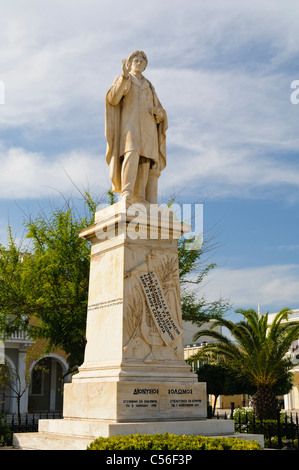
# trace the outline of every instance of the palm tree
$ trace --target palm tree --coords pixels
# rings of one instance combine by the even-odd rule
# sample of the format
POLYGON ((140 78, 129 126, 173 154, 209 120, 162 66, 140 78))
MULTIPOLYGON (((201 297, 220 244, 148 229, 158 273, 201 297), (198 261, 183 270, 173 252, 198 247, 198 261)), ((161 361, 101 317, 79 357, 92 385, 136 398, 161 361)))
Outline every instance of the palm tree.
POLYGON ((253 405, 257 419, 269 419, 275 417, 278 402, 274 391, 276 386, 282 377, 287 377, 294 366, 287 354, 292 342, 299 338, 299 322, 287 322, 291 310, 284 307, 275 317, 270 326, 268 322, 268 313, 262 316, 254 310, 236 310, 236 313, 242 314, 244 318, 237 324, 223 318, 217 319, 213 324, 210 330, 201 330, 194 337, 195 341, 201 336, 210 336, 217 342, 209 343, 198 352, 196 359, 208 358, 209 363, 220 363, 236 376, 236 378, 254 387, 256 391, 253 398, 253 405), (232 339, 213 329, 219 326, 226 328, 231 335, 232 339))

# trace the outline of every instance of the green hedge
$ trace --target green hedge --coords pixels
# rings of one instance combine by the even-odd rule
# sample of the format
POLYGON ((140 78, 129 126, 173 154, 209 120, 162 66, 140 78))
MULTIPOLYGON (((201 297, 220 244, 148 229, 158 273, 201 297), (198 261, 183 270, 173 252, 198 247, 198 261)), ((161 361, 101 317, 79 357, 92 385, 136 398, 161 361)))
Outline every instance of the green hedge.
POLYGON ((0 447, 4 446, 11 445, 12 433, 4 415, 0 415, 0 447))
MULTIPOLYGON (((264 435, 264 443, 266 448, 272 448, 279 449, 278 440, 278 426, 277 419, 272 420, 268 419, 262 421, 254 419, 254 412, 252 408, 243 408, 239 409, 234 409, 233 416, 235 424, 235 432, 245 433, 262 434, 264 435)), ((290 417, 284 413, 280 413, 280 435, 282 443, 286 440, 291 440, 295 449, 298 449, 298 442, 297 425, 293 422, 291 422, 290 417)))
POLYGON ((206 437, 194 435, 187 436, 185 435, 176 435, 167 433, 165 434, 155 434, 151 435, 143 434, 135 434, 123 436, 115 436, 106 438, 100 437, 94 440, 87 448, 87 450, 261 450, 260 444, 255 441, 250 441, 229 437, 206 437))

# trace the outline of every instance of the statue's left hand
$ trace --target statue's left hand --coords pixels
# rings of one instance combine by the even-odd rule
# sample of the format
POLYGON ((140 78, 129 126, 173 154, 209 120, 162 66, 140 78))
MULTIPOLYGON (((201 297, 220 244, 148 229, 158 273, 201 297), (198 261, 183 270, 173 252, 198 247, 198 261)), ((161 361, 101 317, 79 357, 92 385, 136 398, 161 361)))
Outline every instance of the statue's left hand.
POLYGON ((161 108, 154 107, 152 110, 152 114, 154 117, 157 124, 158 124, 163 120, 164 116, 163 109, 161 108))
POLYGON ((152 166, 152 169, 155 170, 161 171, 160 167, 160 163, 159 162, 155 162, 152 166))

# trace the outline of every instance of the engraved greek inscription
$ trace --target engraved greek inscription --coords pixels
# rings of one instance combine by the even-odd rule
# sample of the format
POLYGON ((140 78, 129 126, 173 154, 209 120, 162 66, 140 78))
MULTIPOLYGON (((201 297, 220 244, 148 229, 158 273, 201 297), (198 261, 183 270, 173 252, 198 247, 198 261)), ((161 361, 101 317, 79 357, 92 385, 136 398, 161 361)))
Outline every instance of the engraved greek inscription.
POLYGON ((170 400, 170 406, 174 408, 181 407, 179 408, 183 407, 187 408, 188 407, 199 407, 201 402, 201 400, 199 399, 179 399, 173 400, 174 399, 170 400))
POLYGON ((192 394, 193 392, 193 390, 191 389, 168 389, 168 394, 192 394))
POLYGON ((146 399, 136 399, 134 400, 123 400, 123 404, 124 404, 126 408, 157 408, 158 404, 158 401, 153 399, 148 400, 146 399))
POLYGON ((88 305, 88 311, 100 309, 108 307, 110 307, 124 303, 122 298, 115 298, 117 299, 113 299, 97 303, 88 305))
POLYGON ((135 388, 133 393, 134 395, 139 394, 159 394, 159 389, 153 389, 145 388, 139 389, 141 388, 135 388))
POLYGON ((181 333, 181 332, 175 323, 172 317, 164 297, 163 292, 158 279, 154 272, 149 272, 140 275, 141 284, 144 291, 147 302, 151 312, 152 316, 157 328, 160 333, 163 340, 167 345, 174 341, 181 333))

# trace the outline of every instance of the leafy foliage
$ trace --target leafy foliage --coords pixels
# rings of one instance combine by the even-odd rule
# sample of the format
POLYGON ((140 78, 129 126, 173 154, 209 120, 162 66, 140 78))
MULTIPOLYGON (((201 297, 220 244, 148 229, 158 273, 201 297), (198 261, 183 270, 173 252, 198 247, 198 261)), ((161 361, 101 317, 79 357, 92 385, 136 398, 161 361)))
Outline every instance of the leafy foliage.
POLYGON ((255 441, 248 441, 234 438, 220 437, 216 438, 199 436, 198 435, 182 436, 167 433, 165 434, 156 434, 152 435, 142 434, 137 434, 122 436, 116 436, 105 438, 101 437, 95 440, 88 446, 87 450, 261 450, 260 444, 255 441))
MULTIPOLYGON (((211 394, 215 396, 214 405, 212 413, 215 414, 216 400, 221 395, 236 395, 245 393, 250 394, 254 393, 256 391, 254 387, 241 381, 233 374, 229 371, 222 365, 205 363, 200 366, 196 372, 198 377, 198 382, 205 382, 207 387, 207 394, 210 395, 211 394)), ((187 362, 193 362, 191 360, 187 362)))
POLYGON ((268 314, 261 316, 254 310, 238 310, 237 313, 241 313, 245 318, 236 324, 223 318, 217 320, 212 324, 212 329, 199 331, 195 338, 207 335, 218 341, 214 343, 210 343, 199 351, 193 359, 205 359, 213 363, 217 363, 228 370, 240 381, 245 385, 255 387, 254 406, 258 418, 271 418, 276 412, 277 403, 276 396, 277 391, 282 391, 283 385, 289 387, 284 393, 288 392, 291 387, 291 371, 293 365, 287 354, 292 342, 299 337, 299 323, 288 321, 289 309, 285 308, 276 315, 273 322, 269 326, 268 314), (220 326, 227 328, 233 339, 213 329, 220 326))
POLYGON ((0 416, 0 447, 8 446, 11 442, 12 436, 12 432, 11 432, 9 424, 7 422, 6 417, 5 415, 1 413, 0 416))
POLYGON ((289 416, 285 413, 281 413, 278 409, 277 412, 276 419, 258 420, 255 419, 254 410, 248 406, 243 408, 236 408, 233 412, 233 417, 235 425, 235 432, 241 432, 257 434, 264 434, 265 448, 279 448, 279 436, 282 443, 286 440, 291 440, 294 447, 298 449, 298 440, 296 439, 298 434, 296 423, 292 420, 291 415, 289 416))
POLYGON ((187 238, 181 238, 178 242, 178 255, 181 289, 182 315, 184 320, 192 322, 199 326, 213 318, 220 318, 230 309, 230 302, 221 298, 209 303, 204 295, 200 295, 199 290, 206 276, 217 266, 214 262, 204 266, 203 259, 204 255, 208 248, 204 243, 200 248, 192 250, 186 249, 186 244, 190 242, 187 238), (193 275, 191 280, 191 274, 193 275))
MULTIPOLYGON (((81 364, 84 356, 90 258, 90 243, 77 235, 81 230, 94 222, 94 214, 97 206, 92 196, 87 191, 84 195, 85 213, 84 217, 78 212, 73 201, 66 201, 66 206, 53 209, 48 217, 43 213, 36 217, 31 217, 25 221, 26 237, 31 247, 26 249, 17 245, 9 228, 7 246, 0 246, 0 334, 7 336, 20 329, 26 331, 33 339, 42 338, 48 341, 46 353, 61 347, 68 355, 68 361, 71 368, 81 364)), ((198 296, 197 290, 204 278, 215 265, 211 264, 203 268, 200 262, 206 248, 185 250, 186 240, 180 240, 178 244, 183 318, 200 324, 213 316, 221 316, 226 307, 225 303, 220 300, 213 303, 207 303, 204 297, 198 296), (190 275, 197 272, 195 280, 190 280, 190 275)), ((110 190, 107 197, 111 205, 115 202, 115 195, 110 190)))
POLYGON ((71 207, 53 210, 49 218, 42 215, 26 221, 27 237, 30 241, 33 248, 25 252, 15 244, 9 229, 9 242, 7 247, 0 246, 0 312, 0 332, 6 336, 20 329, 26 331, 34 338, 44 338, 49 341, 48 346, 49 351, 54 347, 62 347, 69 356, 70 367, 82 363, 85 343, 86 313, 87 304, 90 248, 88 242, 78 237, 78 232, 92 223, 95 206, 91 198, 86 193, 86 202, 89 212, 88 217, 75 216, 75 212, 71 207))

